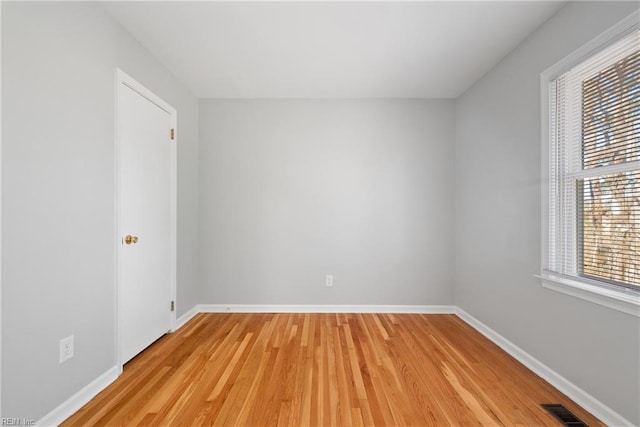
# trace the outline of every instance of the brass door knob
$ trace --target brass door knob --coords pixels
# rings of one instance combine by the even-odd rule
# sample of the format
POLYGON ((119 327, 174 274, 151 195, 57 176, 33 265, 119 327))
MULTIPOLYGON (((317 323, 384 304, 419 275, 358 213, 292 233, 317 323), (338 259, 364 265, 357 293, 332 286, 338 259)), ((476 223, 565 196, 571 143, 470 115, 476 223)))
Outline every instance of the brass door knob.
POLYGON ((124 242, 128 245, 134 243, 134 244, 138 242, 138 238, 137 236, 127 235, 124 238, 124 242))

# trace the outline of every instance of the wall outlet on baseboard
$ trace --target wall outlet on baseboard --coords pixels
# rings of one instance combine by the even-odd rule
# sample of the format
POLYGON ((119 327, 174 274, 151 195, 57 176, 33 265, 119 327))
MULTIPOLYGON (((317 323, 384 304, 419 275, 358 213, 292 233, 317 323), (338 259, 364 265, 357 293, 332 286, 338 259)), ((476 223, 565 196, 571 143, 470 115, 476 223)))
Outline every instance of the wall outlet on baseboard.
POLYGON ((325 285, 328 287, 332 287, 333 285, 333 275, 326 275, 325 285))
POLYGON ((60 340, 59 355, 59 363, 62 363, 70 359, 74 356, 74 336, 72 335, 60 340))

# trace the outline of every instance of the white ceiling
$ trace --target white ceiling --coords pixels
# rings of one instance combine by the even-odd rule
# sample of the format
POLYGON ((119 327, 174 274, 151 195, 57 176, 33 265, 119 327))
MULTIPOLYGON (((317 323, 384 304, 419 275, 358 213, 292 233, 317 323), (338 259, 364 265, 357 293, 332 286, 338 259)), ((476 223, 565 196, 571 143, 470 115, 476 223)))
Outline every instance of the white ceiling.
POLYGON ((150 2, 110 2, 103 5, 122 25, 200 98, 455 98, 461 94, 534 30, 563 6, 565 2, 483 2, 150 2))

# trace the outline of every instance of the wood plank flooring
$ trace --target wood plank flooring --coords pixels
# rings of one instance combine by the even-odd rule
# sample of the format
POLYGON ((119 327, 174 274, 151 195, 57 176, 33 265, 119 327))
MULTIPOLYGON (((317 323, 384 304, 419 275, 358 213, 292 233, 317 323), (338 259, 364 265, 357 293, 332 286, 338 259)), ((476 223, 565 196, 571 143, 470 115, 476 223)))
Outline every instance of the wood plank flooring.
POLYGON ((540 403, 562 403, 590 426, 602 425, 599 421, 489 341, 455 315, 329 314, 199 314, 176 333, 165 336, 127 364, 121 377, 65 422, 62 426, 118 425, 191 426, 229 425, 242 426, 405 426, 487 425, 554 426, 560 424, 540 407, 540 403))

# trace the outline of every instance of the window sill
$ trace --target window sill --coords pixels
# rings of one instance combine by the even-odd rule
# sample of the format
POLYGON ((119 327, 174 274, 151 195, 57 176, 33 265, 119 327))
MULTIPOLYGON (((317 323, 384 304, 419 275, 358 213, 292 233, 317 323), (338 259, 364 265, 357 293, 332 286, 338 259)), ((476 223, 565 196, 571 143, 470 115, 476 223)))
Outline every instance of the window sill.
POLYGON ((543 287, 604 306, 636 317, 640 317, 640 292, 632 290, 616 289, 612 289, 603 287, 573 279, 554 275, 547 273, 535 276, 541 280, 543 287))

